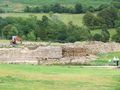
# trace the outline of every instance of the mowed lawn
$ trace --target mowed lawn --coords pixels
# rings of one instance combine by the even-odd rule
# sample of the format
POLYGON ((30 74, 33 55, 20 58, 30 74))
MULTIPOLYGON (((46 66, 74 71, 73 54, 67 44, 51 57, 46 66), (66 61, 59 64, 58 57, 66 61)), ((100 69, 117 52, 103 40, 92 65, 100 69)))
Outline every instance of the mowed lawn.
POLYGON ((120 90, 120 69, 110 68, 92 68, 76 66, 45 66, 27 65, 13 65, 1 64, 0 67, 0 90, 120 90))

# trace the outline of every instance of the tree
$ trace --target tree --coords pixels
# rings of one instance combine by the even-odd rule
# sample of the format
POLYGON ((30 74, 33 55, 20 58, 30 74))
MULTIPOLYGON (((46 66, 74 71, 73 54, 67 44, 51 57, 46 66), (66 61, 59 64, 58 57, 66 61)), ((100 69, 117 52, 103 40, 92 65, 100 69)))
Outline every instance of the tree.
POLYGON ((31 41, 35 41, 36 38, 35 35, 34 31, 32 31, 27 34, 27 39, 31 41))
POLYGON ((12 25, 8 25, 3 28, 3 33, 6 38, 9 39, 13 36, 14 36, 18 35, 18 31, 16 27, 12 25))
POLYGON ((61 13, 62 11, 62 7, 60 3, 55 3, 57 4, 52 5, 52 10, 54 13, 58 12, 56 13, 61 13))
POLYGON ((8 23, 6 19, 1 17, 0 18, 0 34, 1 38, 4 38, 3 34, 3 30, 2 30, 7 24, 8 26, 8 23))
POLYGON ((38 39, 38 37, 42 40, 47 40, 48 36, 47 38, 47 32, 49 24, 49 20, 47 16, 43 16, 41 21, 40 19, 39 21, 38 19, 37 24, 35 31, 35 34, 38 39))
POLYGON ((28 6, 26 6, 24 10, 24 12, 31 12, 31 8, 28 6))
POLYGON ((89 12, 88 12, 84 15, 83 20, 84 25, 85 25, 90 28, 93 29, 101 27, 100 26, 100 22, 99 18, 94 15, 93 13, 89 12))
POLYGON ((102 35, 100 34, 96 34, 93 36, 93 40, 97 41, 101 41, 102 39, 102 35))
POLYGON ((92 6, 89 6, 87 9, 87 11, 92 12, 96 11, 94 10, 96 9, 92 6))
POLYGON ((83 12, 83 8, 81 4, 79 3, 78 2, 75 6, 75 12, 78 13, 82 13, 83 12))
POLYGON ((100 11, 104 9, 109 7, 109 5, 107 4, 102 4, 95 10, 100 11))
POLYGON ((101 36, 102 34, 102 41, 104 42, 108 42, 110 37, 110 34, 108 30, 107 31, 107 26, 105 24, 102 29, 101 36))
POLYGON ((86 27, 79 27, 75 25, 74 26, 72 22, 70 22, 68 26, 67 35, 67 41, 69 42, 82 41, 87 40, 91 40, 91 35, 90 30, 86 27))
POLYGON ((115 23, 118 18, 118 9, 117 9, 114 7, 109 7, 107 8, 106 8, 98 13, 97 16, 100 17, 103 21, 103 23, 101 24, 108 26, 106 27, 111 28, 115 27, 115 23))
POLYGON ((112 41, 114 41, 120 43, 120 27, 116 29, 117 34, 116 32, 116 34, 112 36, 112 41))
POLYGON ((1 7, 0 9, 0 13, 5 13, 5 12, 1 7))

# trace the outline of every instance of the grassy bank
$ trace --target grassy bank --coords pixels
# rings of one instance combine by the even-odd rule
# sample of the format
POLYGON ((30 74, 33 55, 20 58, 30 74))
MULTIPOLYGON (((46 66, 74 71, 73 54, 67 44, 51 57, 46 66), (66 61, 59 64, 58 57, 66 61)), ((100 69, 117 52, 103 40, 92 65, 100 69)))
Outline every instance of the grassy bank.
MULTIPOLYGON (((117 64, 113 62, 113 58, 116 57, 118 57, 120 60, 120 52, 112 52, 110 53, 101 53, 97 54, 98 57, 99 58, 94 61, 89 62, 89 64, 95 66, 93 65, 98 66, 101 65, 99 66, 112 65, 113 66, 117 64), (111 62, 110 63, 110 61, 111 61, 111 62)), ((119 64, 120 64, 120 63, 119 62, 119 64)))

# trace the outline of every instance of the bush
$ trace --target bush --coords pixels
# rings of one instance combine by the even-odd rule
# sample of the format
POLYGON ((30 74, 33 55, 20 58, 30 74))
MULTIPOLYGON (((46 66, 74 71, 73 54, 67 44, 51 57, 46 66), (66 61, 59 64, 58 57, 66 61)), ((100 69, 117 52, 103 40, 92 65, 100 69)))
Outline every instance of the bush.
POLYGON ((93 36, 93 40, 97 41, 101 41, 102 39, 102 35, 98 34, 96 34, 93 36))
POLYGON ((83 8, 81 4, 79 3, 75 5, 75 12, 78 13, 82 13, 83 12, 83 8))
POLYGON ((103 27, 102 30, 101 34, 102 36, 102 42, 108 42, 110 38, 110 34, 106 27, 103 27))
POLYGON ((100 19, 101 18, 96 17, 93 13, 89 12, 88 12, 84 15, 83 20, 84 25, 85 25, 90 28, 93 29, 99 28, 101 24, 100 19))
POLYGON ((13 36, 14 36, 18 35, 18 31, 16 27, 12 25, 8 25, 4 27, 3 30, 4 38, 5 36, 8 40, 9 39, 13 36))
POLYGON ((97 16, 102 19, 103 23, 102 21, 102 25, 105 25, 109 28, 114 28, 115 27, 115 23, 118 18, 118 9, 114 7, 110 7, 106 8, 98 13, 97 16))
POLYGON ((27 39, 31 41, 35 41, 36 37, 35 36, 34 31, 32 31, 28 33, 27 38, 27 39))
POLYGON ((112 41, 114 41, 120 43, 120 28, 117 28, 116 31, 117 33, 116 34, 112 36, 112 41))

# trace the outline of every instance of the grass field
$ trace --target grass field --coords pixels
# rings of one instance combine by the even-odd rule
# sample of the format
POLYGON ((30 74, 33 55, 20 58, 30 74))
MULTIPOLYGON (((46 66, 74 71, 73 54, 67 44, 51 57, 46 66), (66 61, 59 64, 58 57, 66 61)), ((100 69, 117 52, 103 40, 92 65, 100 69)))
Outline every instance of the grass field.
POLYGON ((11 65, 1 64, 0 67, 0 90, 120 90, 120 71, 119 69, 101 68, 93 68, 74 66, 42 66, 24 65, 11 65))

